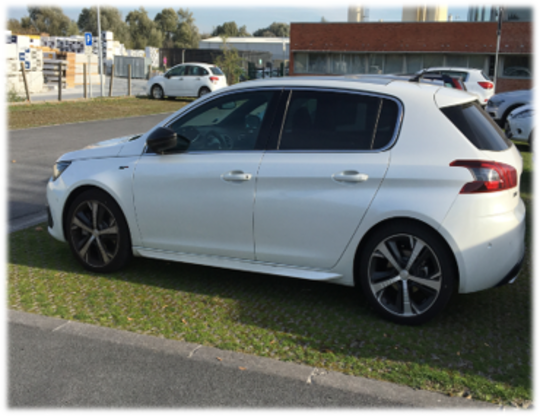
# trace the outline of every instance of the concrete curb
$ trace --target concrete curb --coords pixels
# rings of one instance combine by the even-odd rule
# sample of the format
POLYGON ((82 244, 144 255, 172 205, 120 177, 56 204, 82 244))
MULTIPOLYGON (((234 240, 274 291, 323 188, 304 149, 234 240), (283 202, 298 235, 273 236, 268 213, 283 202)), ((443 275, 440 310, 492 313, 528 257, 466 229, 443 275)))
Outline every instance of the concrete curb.
POLYGON ((405 406, 421 408, 499 409, 498 405, 457 397, 451 397, 438 393, 415 389, 387 382, 352 376, 293 363, 228 351, 180 341, 171 340, 87 324, 16 311, 8 310, 8 322, 31 327, 46 331, 64 333, 89 338, 171 354, 176 354, 197 361, 210 362, 214 364, 234 368, 242 367, 246 371, 299 380, 305 383, 330 387, 344 391, 361 393, 376 398, 387 399, 405 406))

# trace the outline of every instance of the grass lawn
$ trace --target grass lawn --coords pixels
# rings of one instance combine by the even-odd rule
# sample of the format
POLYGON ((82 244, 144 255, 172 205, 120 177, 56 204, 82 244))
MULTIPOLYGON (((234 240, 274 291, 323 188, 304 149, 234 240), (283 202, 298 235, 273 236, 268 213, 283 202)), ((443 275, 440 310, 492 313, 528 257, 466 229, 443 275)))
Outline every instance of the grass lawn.
POLYGON ((82 99, 59 102, 13 104, 8 106, 8 129, 12 130, 50 125, 65 124, 67 120, 71 123, 105 119, 121 118, 171 112, 176 111, 194 99, 187 99, 155 100, 144 97, 112 97, 110 98, 98 98, 87 100, 82 99))
MULTIPOLYGON (((382 320, 353 289, 324 283, 146 259, 135 259, 126 270, 103 276, 85 271, 72 256, 67 245, 51 239, 44 225, 9 234, 8 308, 194 343, 309 365, 353 375, 389 381, 418 388, 508 405, 527 406, 532 399, 531 258, 531 230, 527 234, 527 251, 525 264, 515 284, 472 294, 455 296, 444 312, 432 322, 420 327, 399 326, 382 320)), ((528 210, 532 211, 531 171, 532 164, 527 145, 521 147, 526 169, 522 178, 522 191, 528 210)))

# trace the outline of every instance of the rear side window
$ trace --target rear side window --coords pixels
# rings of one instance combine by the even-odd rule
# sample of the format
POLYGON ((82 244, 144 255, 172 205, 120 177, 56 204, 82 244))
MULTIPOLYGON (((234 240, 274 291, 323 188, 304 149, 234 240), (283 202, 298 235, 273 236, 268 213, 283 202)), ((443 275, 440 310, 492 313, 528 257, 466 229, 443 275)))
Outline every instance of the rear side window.
POLYGON ((475 147, 481 150, 500 151, 508 149, 511 146, 512 142, 506 138, 504 134, 487 113, 482 109, 478 103, 470 103, 461 105, 443 108, 441 110, 444 114, 461 132, 475 147))
POLYGON ((224 74, 221 70, 220 68, 216 67, 210 67, 211 72, 215 75, 224 75, 224 74))
POLYGON ((316 91, 293 91, 289 104, 279 146, 279 150, 376 150, 387 146, 394 136, 398 124, 399 110, 397 103, 389 99, 369 95, 316 91))

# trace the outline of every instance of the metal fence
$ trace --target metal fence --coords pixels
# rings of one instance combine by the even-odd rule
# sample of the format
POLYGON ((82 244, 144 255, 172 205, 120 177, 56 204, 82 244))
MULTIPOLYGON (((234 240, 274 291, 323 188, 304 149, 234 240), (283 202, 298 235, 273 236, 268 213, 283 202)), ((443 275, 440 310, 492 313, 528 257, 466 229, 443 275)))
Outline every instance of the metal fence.
MULTIPOLYGON (((224 54, 221 49, 192 49, 170 48, 161 48, 159 52, 160 54, 160 65, 163 65, 165 57, 167 63, 166 67, 170 67, 187 62, 199 62, 203 63, 214 64, 216 59, 224 54)), ((243 62, 244 69, 248 70, 248 63, 251 63, 255 65, 260 65, 267 62, 271 62, 272 58, 272 54, 270 52, 260 51, 247 51, 237 50, 238 53, 243 62)))
POLYGON ((124 78, 128 76, 128 65, 131 65, 131 77, 134 78, 146 79, 148 76, 149 67, 152 63, 150 58, 140 57, 118 56, 114 56, 114 76, 124 78))

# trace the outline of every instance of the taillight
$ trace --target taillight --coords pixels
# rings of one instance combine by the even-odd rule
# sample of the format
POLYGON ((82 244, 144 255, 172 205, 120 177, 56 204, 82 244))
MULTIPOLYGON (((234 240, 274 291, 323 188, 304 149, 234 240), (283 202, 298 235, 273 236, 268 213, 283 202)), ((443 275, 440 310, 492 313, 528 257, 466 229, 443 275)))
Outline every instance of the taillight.
POLYGON ((491 82, 484 81, 482 82, 478 82, 479 85, 484 89, 492 89, 494 86, 495 85, 491 82))
POLYGON ((517 172, 515 168, 506 164, 492 161, 470 160, 457 160, 450 163, 450 166, 457 167, 466 167, 471 173, 474 180, 465 184, 459 193, 463 194, 483 193, 500 191, 510 189, 517 186, 517 172))
POLYGON ((212 76, 208 79, 211 79, 209 80, 215 84, 217 84, 219 82, 219 78, 215 76, 212 76))

